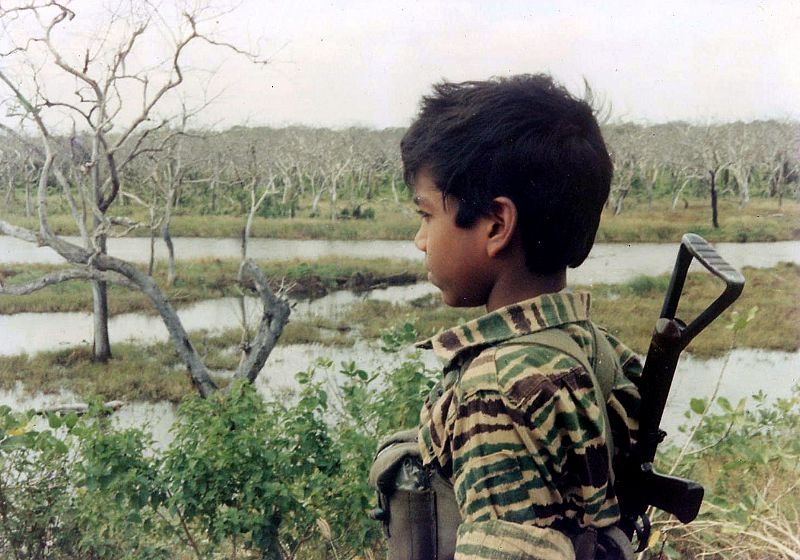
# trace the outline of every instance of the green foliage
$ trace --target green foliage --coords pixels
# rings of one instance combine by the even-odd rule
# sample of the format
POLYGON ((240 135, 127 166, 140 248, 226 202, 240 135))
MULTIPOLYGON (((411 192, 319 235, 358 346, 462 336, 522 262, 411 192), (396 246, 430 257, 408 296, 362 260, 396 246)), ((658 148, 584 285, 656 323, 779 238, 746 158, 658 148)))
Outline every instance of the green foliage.
MULTIPOLYGON (((798 510, 800 499, 796 490, 800 484, 800 442, 795 438, 800 424, 800 385, 794 387, 790 397, 778 399, 770 406, 763 391, 752 396, 755 405, 748 407, 744 398, 734 405, 727 398, 717 396, 724 372, 724 365, 711 399, 693 398, 685 415, 691 427, 682 426, 681 431, 689 435, 681 450, 669 449, 662 453, 661 460, 673 464, 669 472, 700 481, 706 489, 705 499, 698 518, 688 527, 659 520, 656 512, 656 526, 664 527, 654 531, 651 543, 661 541, 658 557, 679 558, 698 556, 756 558, 772 558, 795 557, 800 550, 800 516, 798 510)), ((745 316, 734 310, 727 328, 736 336, 747 329, 757 316, 759 307, 753 305, 745 316)))
MULTIPOLYGON (((240 382, 206 400, 192 395, 180 405, 171 443, 164 449, 157 448, 144 430, 114 428, 101 404, 93 403, 86 416, 48 414, 46 418, 11 413, 7 407, 0 409, 0 467, 0 555, 16 551, 16 558, 47 558, 145 559, 230 557, 301 558, 351 557, 381 548, 380 526, 366 516, 374 504, 374 494, 365 481, 380 435, 416 424, 422 400, 437 373, 424 367, 417 352, 399 357, 395 368, 369 372, 353 362, 336 365, 326 359, 297 375, 299 390, 289 398, 263 399, 251 385, 240 382), (46 428, 37 431, 32 426, 46 423, 46 428)), ((388 351, 398 352, 417 336, 411 324, 384 335, 388 351)))
MULTIPOLYGON (((380 436, 417 425, 419 408, 439 372, 426 368, 418 353, 408 351, 408 345, 419 337, 415 323, 408 321, 380 333, 381 348, 397 357, 393 366, 373 372, 354 362, 336 364, 325 358, 296 376, 298 388, 294 393, 265 401, 252 386, 238 382, 210 398, 187 397, 179 408, 172 441, 163 449, 155 447, 146 432, 138 429, 115 430, 101 405, 94 402, 86 416, 17 414, 0 407, 0 556, 18 559, 49 558, 137 559, 198 558, 351 558, 381 554, 381 526, 366 516, 376 500, 365 480, 380 436)), ((800 469, 800 386, 790 396, 771 403, 761 394, 753 396, 753 406, 719 397, 711 408, 705 399, 693 399, 686 418, 699 426, 691 437, 692 446, 684 455, 668 448, 658 459, 663 464, 679 463, 675 474, 701 481, 708 491, 699 519, 686 527, 656 516, 653 553, 674 559, 705 555, 750 558, 777 558, 797 550, 800 469)), ((731 315, 729 326, 735 333, 757 320, 756 309, 731 315)))
POLYGON ((375 220, 375 210, 370 207, 362 208, 362 204, 358 204, 350 208, 344 208, 339 212, 338 217, 339 219, 370 220, 375 220))
MULTIPOLYGON (((797 511, 800 506, 800 440, 796 437, 800 426, 800 386, 796 386, 790 396, 770 402, 763 392, 753 395, 751 405, 747 407, 746 398, 734 404, 723 397, 718 398, 713 413, 706 413, 700 426, 694 434, 692 451, 685 456, 676 474, 700 481, 706 489, 706 496, 697 520, 686 526, 668 520, 658 522, 660 538, 665 538, 670 545, 663 550, 669 558, 696 557, 700 554, 717 558, 776 558, 793 557, 800 553, 800 516, 797 511)), ((687 417, 692 424, 705 412, 708 404, 704 399, 694 399, 687 417)), ((674 459, 674 449, 661 458, 669 464, 674 459)))
POLYGON ((639 275, 622 285, 622 290, 624 293, 638 297, 650 297, 658 299, 663 297, 667 290, 669 283, 669 276, 665 275, 657 276, 639 275))
POLYGON ((76 510, 69 497, 69 482, 65 474, 69 467, 66 444, 49 429, 38 430, 32 413, 22 414, 13 413, 4 405, 0 410, 0 552, 7 558, 18 560, 45 558, 77 558, 76 535, 76 510))

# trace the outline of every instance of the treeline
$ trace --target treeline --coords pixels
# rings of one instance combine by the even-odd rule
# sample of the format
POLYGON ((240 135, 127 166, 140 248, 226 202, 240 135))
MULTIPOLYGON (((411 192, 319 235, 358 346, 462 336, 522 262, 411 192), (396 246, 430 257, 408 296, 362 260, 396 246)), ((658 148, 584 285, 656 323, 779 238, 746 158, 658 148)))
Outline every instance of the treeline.
MULTIPOLYGON (((124 155, 118 163, 123 206, 144 208, 164 222, 174 212, 205 215, 250 213, 266 217, 371 218, 374 198, 399 202, 409 195, 404 191, 398 144, 405 130, 398 128, 379 130, 356 128, 337 130, 304 127, 268 128, 235 127, 221 132, 192 129, 186 116, 179 123, 171 122, 143 133, 124 148, 135 158, 124 155)), ((669 199, 673 207, 692 197, 710 198, 713 206, 717 197, 734 197, 744 206, 754 197, 797 198, 800 193, 800 127, 796 122, 760 121, 700 126, 679 122, 655 125, 605 124, 604 133, 616 167, 609 205, 615 213, 623 212, 626 204, 633 200, 650 204, 655 199, 669 199)), ((5 126, 0 133, 0 191, 6 213, 30 215, 34 213, 34 195, 44 155, 37 138, 20 134, 5 126)), ((91 138, 76 134, 56 138, 57 168, 77 190, 90 188, 89 176, 99 164, 90 153, 91 138)), ((68 209, 64 192, 51 177, 54 211, 68 209)))

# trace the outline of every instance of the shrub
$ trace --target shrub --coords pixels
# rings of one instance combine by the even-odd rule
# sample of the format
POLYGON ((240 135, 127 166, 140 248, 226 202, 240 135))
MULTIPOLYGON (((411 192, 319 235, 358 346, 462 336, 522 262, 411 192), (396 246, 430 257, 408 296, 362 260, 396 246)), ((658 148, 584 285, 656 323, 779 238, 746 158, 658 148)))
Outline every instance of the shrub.
MULTIPOLYGON (((374 505, 374 492, 366 485, 367 473, 380 435, 415 424, 422 399, 436 373, 426 369, 415 353, 388 371, 367 372, 351 362, 335 367, 329 360, 297 375, 299 389, 291 398, 264 400, 251 385, 240 382, 206 400, 191 395, 180 405, 172 443, 160 451, 142 429, 114 430, 101 404, 94 403, 85 417, 51 415, 49 429, 34 430, 34 413, 14 414, 6 407, 0 408, 0 555, 18 560, 40 558, 144 559, 234 557, 240 554, 283 559, 345 557, 381 549, 381 527, 366 515, 374 505)), ((387 351, 398 351, 418 334, 408 325, 384 336, 387 351)))

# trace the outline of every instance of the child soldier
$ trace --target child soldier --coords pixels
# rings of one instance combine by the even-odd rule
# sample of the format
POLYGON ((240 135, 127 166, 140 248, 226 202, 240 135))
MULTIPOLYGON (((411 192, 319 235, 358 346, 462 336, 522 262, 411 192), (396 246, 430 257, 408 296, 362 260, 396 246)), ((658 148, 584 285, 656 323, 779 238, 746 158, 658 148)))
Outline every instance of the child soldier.
POLYGON ((576 98, 546 75, 524 75, 481 82, 441 83, 422 101, 420 113, 400 143, 406 178, 422 221, 414 243, 424 253, 429 280, 441 290, 444 303, 450 306, 485 306, 487 315, 440 333, 423 343, 446 362, 443 377, 424 404, 418 438, 423 463, 452 481, 462 521, 458 529, 455 559, 550 559, 630 556, 629 542, 619 542, 619 508, 614 490, 611 457, 627 450, 635 438, 638 391, 633 382, 642 372, 636 356, 614 338, 589 322, 590 294, 567 290, 566 268, 579 266, 590 252, 610 186, 613 167, 590 104, 576 98), (603 346, 608 348, 617 367, 608 394, 604 396, 593 373, 603 346))

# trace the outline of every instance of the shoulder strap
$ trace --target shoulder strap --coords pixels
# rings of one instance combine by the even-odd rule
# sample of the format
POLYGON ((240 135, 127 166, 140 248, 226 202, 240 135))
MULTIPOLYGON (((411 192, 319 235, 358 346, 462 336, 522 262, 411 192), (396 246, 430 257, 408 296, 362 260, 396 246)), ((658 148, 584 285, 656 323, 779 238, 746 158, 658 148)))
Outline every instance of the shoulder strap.
MULTIPOLYGON (((575 359, 589 374, 595 391, 602 400, 600 408, 606 431, 606 437, 610 468, 613 464, 614 442, 606 407, 607 402, 614 384, 620 366, 616 355, 607 338, 602 332, 598 333, 597 326, 589 322, 593 340, 595 363, 591 363, 586 353, 566 331, 558 328, 549 328, 512 339, 507 343, 514 344, 532 344, 550 347, 575 359)), ((613 470, 609 470, 610 482, 614 483, 613 470)))
POLYGON ((592 334, 595 360, 591 364, 586 353, 567 332, 558 328, 550 328, 538 331, 509 340, 506 344, 533 344, 545 346, 555 349, 572 357, 582 365, 595 379, 605 402, 609 397, 621 368, 618 358, 605 334, 590 322, 589 326, 592 334))
POLYGON ((595 357, 594 372, 605 400, 607 402, 619 376, 622 368, 617 355, 604 332, 592 323, 590 323, 592 333, 595 352, 595 357))

